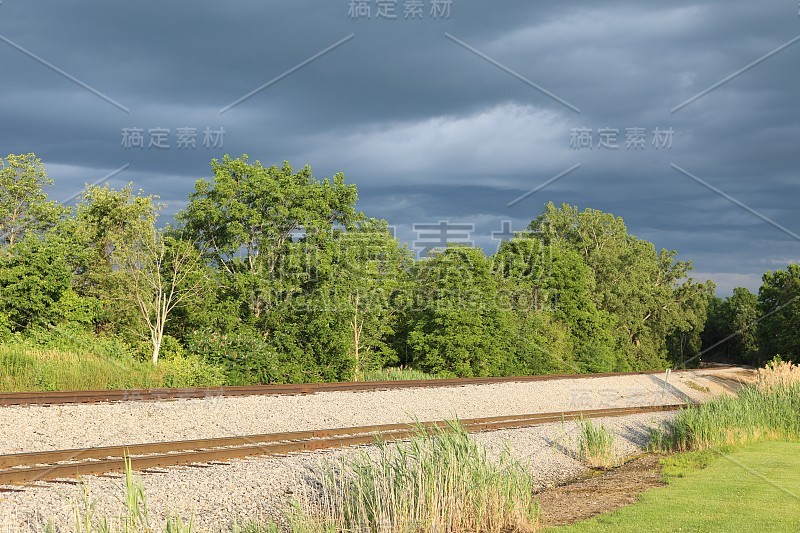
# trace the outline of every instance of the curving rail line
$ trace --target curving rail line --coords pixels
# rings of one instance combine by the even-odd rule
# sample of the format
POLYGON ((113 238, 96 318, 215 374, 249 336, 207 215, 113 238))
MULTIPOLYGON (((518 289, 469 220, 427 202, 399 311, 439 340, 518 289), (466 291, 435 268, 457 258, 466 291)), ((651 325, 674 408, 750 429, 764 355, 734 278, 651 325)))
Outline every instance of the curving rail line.
MULTIPOLYGON (((271 455, 283 455, 288 453, 373 444, 378 440, 386 441, 403 440, 416 433, 447 426, 446 420, 414 424, 394 424, 278 433, 245 436, 65 450, 0 455, 0 485, 20 485, 34 482, 125 471, 126 456, 130 461, 132 469, 139 471, 161 467, 210 463, 237 458, 271 455)), ((581 418, 616 417, 638 414, 679 410, 685 405, 661 405, 502 416, 460 420, 466 431, 476 432, 527 427, 581 418)))

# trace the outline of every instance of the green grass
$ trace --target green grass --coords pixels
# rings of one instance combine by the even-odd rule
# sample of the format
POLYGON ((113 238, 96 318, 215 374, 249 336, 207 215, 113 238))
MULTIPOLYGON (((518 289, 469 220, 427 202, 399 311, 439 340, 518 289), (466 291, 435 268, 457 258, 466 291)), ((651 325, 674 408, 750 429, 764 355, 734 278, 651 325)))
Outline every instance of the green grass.
POLYGON ((143 388, 163 385, 163 377, 159 371, 150 365, 120 358, 110 358, 90 353, 65 352, 57 349, 37 348, 20 344, 0 345, 0 390, 5 392, 24 391, 85 390, 97 390, 121 388, 143 388))
POLYGON ((666 468, 670 480, 668 486, 645 492, 638 503, 608 514, 570 526, 548 529, 548 531, 567 532, 713 531, 728 532, 773 531, 800 532, 800 443, 771 441, 756 443, 727 455, 721 455, 710 461, 712 452, 681 454, 667 461, 666 468))
MULTIPOLYGON (((124 505, 124 514, 120 516, 98 516, 96 512, 96 500, 92 499, 90 486, 84 482, 81 487, 83 491, 81 505, 73 509, 74 523, 74 531, 81 533, 154 533, 159 530, 168 533, 193 533, 193 519, 185 520, 175 515, 171 515, 166 518, 164 526, 160 528, 152 525, 149 515, 145 487, 141 478, 133 475, 130 458, 125 457, 125 475, 123 483, 121 500, 124 505)), ((55 531, 51 520, 44 525, 44 531, 55 531)))
POLYGON ((667 483, 676 478, 682 478, 700 469, 705 468, 718 458, 718 454, 710 450, 703 450, 701 451, 695 451, 685 452, 669 456, 661 460, 662 468, 662 480, 667 483))

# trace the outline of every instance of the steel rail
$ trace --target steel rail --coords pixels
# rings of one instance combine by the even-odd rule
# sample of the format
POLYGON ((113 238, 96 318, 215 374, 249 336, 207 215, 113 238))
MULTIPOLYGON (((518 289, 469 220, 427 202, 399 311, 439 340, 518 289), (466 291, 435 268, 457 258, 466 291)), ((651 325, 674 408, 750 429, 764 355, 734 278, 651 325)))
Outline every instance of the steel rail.
MULTIPOLYGON (((415 424, 406 423, 277 433, 269 434, 91 448, 0 455, 0 485, 18 485, 32 482, 124 471, 126 456, 133 469, 139 471, 153 468, 203 463, 256 456, 275 455, 360 445, 373 444, 378 440, 387 441, 403 440, 417 433, 447 427, 448 421, 435 421, 415 424)), ((467 432, 474 432, 520 428, 583 418, 612 417, 677 410, 685 405, 662 405, 658 406, 623 407, 603 409, 512 415, 459 420, 467 432)))

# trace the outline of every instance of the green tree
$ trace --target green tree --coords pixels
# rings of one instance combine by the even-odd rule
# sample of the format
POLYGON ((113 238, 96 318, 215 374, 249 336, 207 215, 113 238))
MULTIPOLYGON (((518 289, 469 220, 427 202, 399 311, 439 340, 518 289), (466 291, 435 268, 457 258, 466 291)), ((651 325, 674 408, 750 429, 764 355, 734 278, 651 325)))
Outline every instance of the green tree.
POLYGON ((336 379, 359 380, 365 370, 376 368, 396 359, 391 342, 399 317, 398 309, 392 305, 393 295, 402 287, 411 259, 408 250, 400 247, 396 239, 391 236, 385 221, 364 219, 347 230, 337 229, 324 241, 307 248, 305 240, 301 239, 289 246, 295 253, 288 256, 280 268, 283 287, 293 286, 292 293, 282 292, 273 304, 266 323, 269 335, 279 353, 292 354, 292 363, 301 362, 309 379, 336 379))
POLYGON ((574 373, 580 371, 575 359, 575 340, 568 326, 548 312, 543 311, 536 313, 521 315, 517 313, 515 324, 516 335, 512 337, 512 349, 515 361, 515 374, 524 375, 531 375, 561 373, 574 373))
POLYGON ((708 358, 712 359, 720 357, 727 358, 729 345, 724 341, 731 335, 730 326, 730 321, 728 305, 725 299, 716 296, 711 298, 707 307, 705 326, 701 335, 702 347, 702 351, 706 353, 708 358))
POLYGON ((158 196, 144 195, 143 191, 134 192, 132 182, 118 191, 106 184, 102 186, 90 185, 82 195, 77 206, 78 231, 85 242, 95 253, 97 262, 110 269, 116 267, 114 253, 125 243, 134 240, 144 232, 150 231, 157 219, 158 213, 162 206, 156 203, 158 196))
POLYGON ((701 351, 703 346, 702 333, 705 328, 708 315, 708 308, 714 297, 715 286, 713 282, 695 283, 691 278, 678 285, 673 293, 674 299, 681 312, 674 315, 672 324, 673 328, 666 338, 669 357, 681 369, 688 365, 695 366, 699 365, 701 359, 696 357, 701 351))
POLYGON ((132 243, 153 232, 161 205, 156 203, 157 197, 134 190, 131 183, 118 191, 107 184, 103 186, 89 186, 82 195, 76 207, 72 232, 73 246, 85 255, 85 262, 76 270, 73 286, 78 294, 97 303, 97 313, 93 321, 97 333, 106 332, 135 338, 139 335, 129 327, 138 318, 138 312, 130 297, 130 279, 126 274, 124 266, 125 256, 121 253, 132 243))
POLYGON ((698 284, 686 279, 692 263, 676 260, 676 251, 662 250, 658 252, 653 244, 628 234, 622 218, 596 210, 588 209, 582 212, 577 208, 565 204, 559 209, 550 202, 539 217, 528 228, 547 244, 559 244, 573 250, 582 256, 584 262, 592 271, 595 282, 593 297, 597 308, 615 317, 619 348, 624 355, 624 363, 634 369, 658 368, 668 364, 668 337, 678 331, 694 328, 698 334, 703 327, 697 311, 709 297, 710 284, 698 284))
POLYGON ((741 362, 746 363, 751 363, 758 350, 757 333, 757 323, 759 316, 758 296, 744 288, 739 287, 734 289, 732 296, 727 301, 731 333, 735 335, 729 340, 730 346, 729 352, 732 357, 741 362))
POLYGON ((431 373, 447 373, 465 377, 474 376, 511 375, 518 371, 514 364, 513 347, 515 340, 514 318, 507 306, 503 304, 499 288, 499 278, 492 269, 491 264, 480 249, 463 246, 450 246, 419 262, 416 267, 414 298, 408 337, 415 367, 431 373))
MULTIPOLYGON (((556 323, 561 324, 571 340, 569 344, 573 352, 569 357, 560 356, 561 365, 560 372, 574 370, 588 372, 612 371, 618 368, 618 361, 615 353, 614 318, 610 313, 598 309, 593 298, 595 287, 593 273, 577 252, 560 244, 547 245, 530 234, 522 234, 502 244, 494 259, 497 266, 502 269, 506 286, 511 290, 513 306, 525 324, 537 324, 551 327, 556 323), (551 320, 530 320, 530 316, 547 314, 551 320)), ((525 331, 533 335, 534 330, 527 326, 525 331)))
POLYGON ((242 303, 245 320, 263 318, 271 293, 294 290, 291 285, 280 286, 285 279, 278 270, 299 235, 304 235, 304 245, 312 245, 326 233, 330 233, 335 225, 347 227, 355 221, 356 213, 354 207, 357 196, 355 186, 345 184, 343 173, 335 174, 332 179, 316 180, 308 165, 296 173, 287 161, 281 166, 263 167, 259 161, 251 164, 245 155, 235 160, 226 155, 222 161, 212 160, 213 182, 198 180, 187 208, 178 215, 186 239, 196 243, 207 259, 226 274, 228 281, 227 290, 237 292, 242 303))
POLYGON ((515 333, 512 337, 515 366, 521 374, 537 374, 578 371, 574 359, 574 341, 569 326, 554 315, 553 311, 558 304, 558 288, 552 284, 553 249, 528 235, 518 235, 511 240, 503 242, 492 260, 493 271, 500 277, 501 301, 512 315, 515 333))
POLYGON ((28 232, 40 232, 54 225, 63 210, 54 202, 48 200, 44 188, 52 184, 52 180, 48 178, 43 162, 32 153, 22 155, 11 154, 0 160, 0 245, 12 245, 23 237, 28 232))
POLYGON ((63 321, 61 300, 70 298, 73 265, 67 259, 70 254, 69 242, 55 232, 49 232, 45 234, 29 234, 9 247, 6 254, 0 255, 0 313, 12 331, 24 331, 30 328, 51 326, 63 321))
POLYGON ((342 234, 338 240, 337 255, 334 265, 335 290, 349 318, 348 323, 350 331, 348 346, 353 362, 353 380, 359 381, 364 371, 382 367, 388 362, 397 360, 389 339, 395 334, 399 316, 398 309, 392 305, 392 297, 407 285, 406 280, 413 257, 407 248, 401 248, 397 240, 389 232, 388 224, 383 220, 366 219, 348 232, 342 234))
POLYGON ((758 299, 760 307, 760 312, 763 318, 758 325, 757 334, 760 343, 761 361, 770 359, 776 355, 780 355, 790 360, 797 360, 800 353, 800 281, 800 264, 789 264, 786 270, 765 273, 762 279, 762 285, 759 290, 758 299))

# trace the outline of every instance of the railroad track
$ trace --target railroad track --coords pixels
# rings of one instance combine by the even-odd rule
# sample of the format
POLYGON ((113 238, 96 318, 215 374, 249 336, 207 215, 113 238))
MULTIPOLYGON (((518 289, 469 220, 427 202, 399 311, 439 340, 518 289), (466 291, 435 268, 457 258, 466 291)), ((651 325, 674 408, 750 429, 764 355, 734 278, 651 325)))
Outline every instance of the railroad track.
MULTIPOLYGON (((284 455, 290 453, 373 444, 379 439, 387 442, 405 439, 419 432, 447 427, 448 421, 437 421, 417 424, 394 424, 278 433, 232 437, 78 449, 0 455, 0 485, 23 485, 35 482, 125 471, 126 456, 135 472, 162 467, 215 462, 238 458, 272 455, 284 455)), ((685 405, 662 405, 502 416, 460 420, 466 431, 473 432, 520 428, 583 418, 613 417, 678 410, 685 405)))
MULTIPOLYGON (((569 379, 589 379, 607 377, 645 375, 661 375, 664 371, 642 371, 589 374, 565 374, 507 377, 467 378, 365 382, 346 382, 216 387, 217 388, 179 388, 133 389, 102 391, 73 391, 0 393, 0 406, 23 405, 50 405, 76 403, 90 403, 132 401, 152 401, 218 397, 265 395, 304 395, 336 391, 367 391, 414 388, 453 387, 502 383, 547 381, 569 379)), ((697 370, 677 370, 672 373, 692 372, 697 370)))

